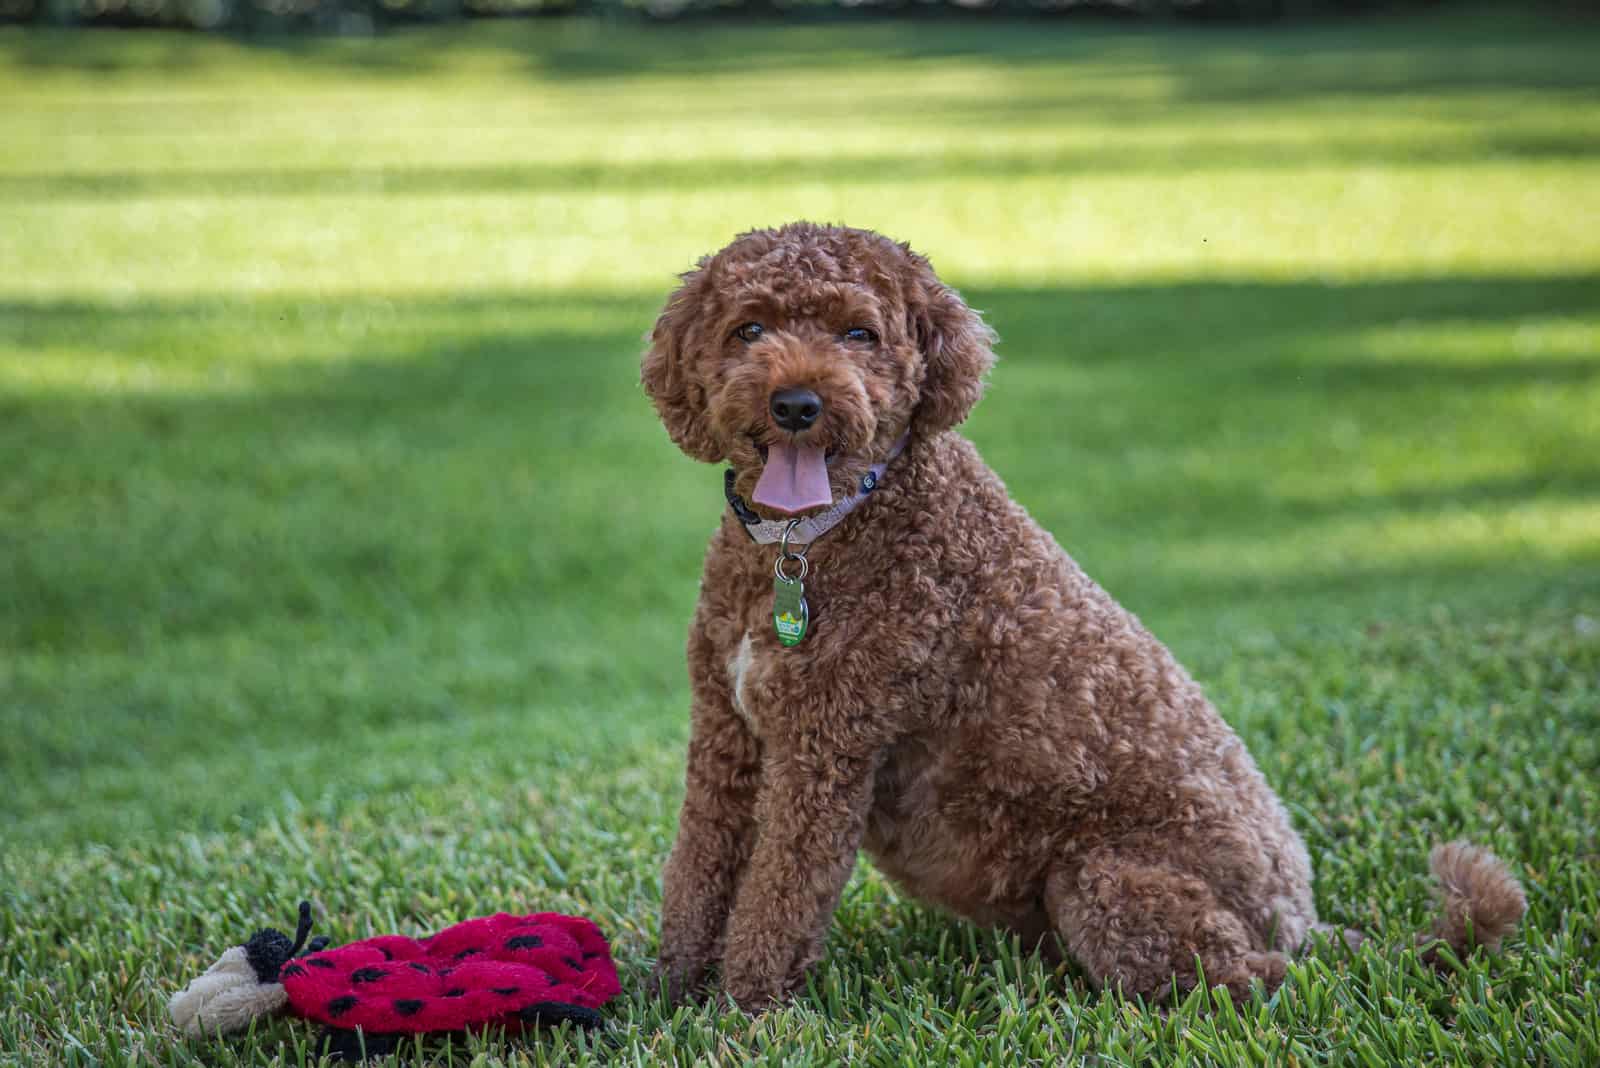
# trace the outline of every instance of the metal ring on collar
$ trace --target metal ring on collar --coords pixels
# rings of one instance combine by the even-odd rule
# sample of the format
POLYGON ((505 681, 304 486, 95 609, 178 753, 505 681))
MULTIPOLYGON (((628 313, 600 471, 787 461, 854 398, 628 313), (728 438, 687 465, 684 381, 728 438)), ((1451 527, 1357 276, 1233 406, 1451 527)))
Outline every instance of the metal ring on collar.
POLYGON ((805 556, 797 554, 781 554, 774 560, 774 574, 778 579, 787 583, 791 583, 803 580, 808 573, 809 565, 805 556), (795 560, 799 562, 800 566, 798 574, 792 577, 785 573, 783 565, 786 560, 795 560))
POLYGON ((810 544, 803 545, 798 552, 791 550, 789 546, 789 539, 793 531, 801 524, 802 520, 798 519, 791 519, 786 525, 779 542, 780 552, 780 559, 804 559, 810 544))

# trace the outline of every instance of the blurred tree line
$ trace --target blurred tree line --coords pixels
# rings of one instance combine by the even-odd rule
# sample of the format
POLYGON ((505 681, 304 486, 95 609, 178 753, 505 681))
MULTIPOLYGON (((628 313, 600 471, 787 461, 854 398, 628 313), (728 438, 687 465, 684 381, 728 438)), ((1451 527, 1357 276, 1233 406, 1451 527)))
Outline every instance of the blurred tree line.
MULTIPOLYGON (((1238 19, 1263 19, 1310 14, 1437 6, 1451 0, 0 0, 0 22, 34 22, 59 25, 160 26, 241 32, 373 33, 390 26, 477 17, 624 11, 660 18, 694 15, 754 15, 791 12, 866 11, 889 15, 924 16, 942 12, 1047 13, 1096 12, 1114 15, 1238 19)), ((1600 6, 1600 0, 1567 0, 1574 6, 1600 6)))

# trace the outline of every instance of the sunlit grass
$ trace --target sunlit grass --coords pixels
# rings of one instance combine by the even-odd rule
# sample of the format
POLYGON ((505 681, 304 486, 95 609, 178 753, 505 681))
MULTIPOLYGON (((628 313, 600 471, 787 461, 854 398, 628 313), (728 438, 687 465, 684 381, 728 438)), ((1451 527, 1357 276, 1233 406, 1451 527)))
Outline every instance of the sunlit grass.
POLYGON ((478 1038, 440 1060, 776 1063, 1283 1063, 1595 1063, 1600 699, 1600 89, 1595 27, 1488 9, 1305 26, 1185 29, 1072 21, 659 26, 563 20, 454 26, 366 41, 239 42, 193 35, 0 31, 0 736, 0 1055, 32 1064, 303 1062, 312 1032, 288 1022, 232 1044, 186 1044, 163 1023, 162 998, 181 979, 309 894, 335 938, 427 928, 497 908, 581 910, 614 934, 630 999, 614 1013, 622 1049, 478 1038), (1323 915, 1380 933, 1378 949, 1308 958, 1273 1002, 1157 1014, 1089 990, 994 935, 920 909, 864 867, 845 896, 830 957, 808 998, 760 1021, 710 1008, 667 1016, 644 989, 686 732, 682 644, 705 537, 718 519, 718 474, 674 454, 636 387, 639 341, 677 272, 739 230, 800 215, 878 227, 925 249, 1002 333, 1001 366, 968 431, 1019 498, 1085 567, 1174 647, 1246 738, 1314 849, 1323 915), (1427 918, 1426 847, 1455 834, 1493 844, 1527 877, 1533 913, 1508 956, 1441 981, 1397 949, 1427 918))
POLYGON ((1436 23, 1403 21, 1369 32, 1393 34, 1388 48, 1347 29, 1285 44, 1279 29, 1181 35, 1087 27, 991 27, 975 38, 966 26, 800 28, 778 57, 761 30, 500 25, 438 31, 384 43, 403 60, 360 62, 375 50, 341 41, 268 48, 219 42, 131 44, 101 62, 114 94, 77 75, 71 38, 0 36, 20 61, 0 72, 34 101, 0 118, 11 151, 0 161, 1 257, 16 266, 3 290, 32 295, 228 292, 455 292, 515 287, 645 291, 735 230, 793 216, 843 219, 911 237, 961 282, 1017 285, 1160 275, 1351 276, 1420 271, 1563 271, 1600 262, 1600 217, 1595 155, 1600 123, 1581 74, 1583 34, 1527 36, 1527 24, 1482 15, 1441 36, 1436 23), (428 92, 397 91, 407 61, 428 71, 428 92), (260 216, 295 218, 294 227, 261 227, 260 216))

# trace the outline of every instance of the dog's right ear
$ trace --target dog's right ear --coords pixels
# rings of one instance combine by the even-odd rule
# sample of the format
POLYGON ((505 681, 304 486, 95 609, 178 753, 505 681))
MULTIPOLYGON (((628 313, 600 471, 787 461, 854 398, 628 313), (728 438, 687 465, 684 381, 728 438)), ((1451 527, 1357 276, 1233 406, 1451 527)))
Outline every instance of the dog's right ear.
POLYGON ((670 299, 653 327, 641 366, 641 381, 672 441, 690 457, 707 463, 720 461, 723 452, 710 431, 705 388, 694 368, 704 339, 699 325, 705 273, 704 265, 685 275, 683 283, 670 299))
POLYGON ((996 360, 991 348, 998 337, 963 300, 958 293, 938 280, 926 258, 912 254, 918 282, 909 301, 911 329, 925 360, 925 376, 912 425, 928 436, 952 428, 963 421, 983 394, 986 376, 996 360))

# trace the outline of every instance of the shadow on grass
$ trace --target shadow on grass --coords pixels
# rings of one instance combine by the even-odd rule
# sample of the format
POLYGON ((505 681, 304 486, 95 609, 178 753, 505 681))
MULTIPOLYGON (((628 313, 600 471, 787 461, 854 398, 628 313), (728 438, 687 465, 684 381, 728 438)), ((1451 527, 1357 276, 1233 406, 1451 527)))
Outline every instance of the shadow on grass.
MULTIPOLYGON (((717 474, 675 456, 636 385, 638 342, 656 298, 502 295, 450 299, 140 303, 14 302, 0 305, 0 340, 14 352, 0 404, 0 443, 17 458, 0 487, 9 565, 0 631, 10 649, 249 628, 262 618, 334 622, 353 613, 396 623, 455 604, 523 597, 598 613, 652 613, 665 598, 686 614, 703 540, 718 515, 717 474), (107 350, 128 376, 97 385, 107 350), (29 380, 27 360, 58 364, 52 379, 29 380), (644 529, 655 547, 645 560, 637 550, 644 529)), ((1509 331, 1522 321, 1593 318, 1596 277, 1448 278, 1358 283, 1169 284, 971 292, 1003 334, 1001 369, 970 430, 1017 493, 1084 559, 1108 561, 1107 584, 1137 589, 1149 608, 1194 596, 1248 602, 1269 579, 1193 573, 1159 553, 1164 541, 1315 540, 1327 522, 1592 501, 1600 490, 1600 451, 1580 413, 1600 384, 1600 352, 1459 359, 1446 342, 1460 332, 1509 331), (1367 339, 1390 328, 1443 331, 1439 359, 1386 359, 1367 339), (1441 476, 1465 449, 1476 459, 1455 476, 1441 476), (1127 559, 1130 540, 1157 555, 1127 559)), ((1472 553, 1440 547, 1433 564, 1374 556, 1331 574, 1299 569, 1270 578, 1288 592, 1357 600, 1404 583, 1465 594, 1502 551, 1509 565, 1522 549, 1515 542, 1472 553)))

